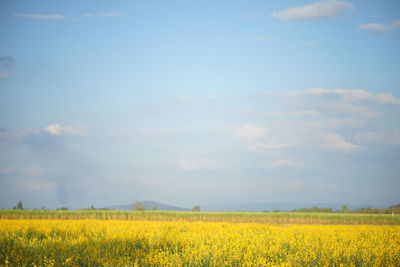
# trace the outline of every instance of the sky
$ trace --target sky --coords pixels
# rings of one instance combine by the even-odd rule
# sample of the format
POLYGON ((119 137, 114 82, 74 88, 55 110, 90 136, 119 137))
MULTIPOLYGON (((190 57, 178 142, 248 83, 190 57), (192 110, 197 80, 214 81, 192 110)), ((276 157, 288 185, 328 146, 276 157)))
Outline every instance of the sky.
POLYGON ((55 208, 63 206, 71 208, 98 207, 131 203, 136 200, 152 200, 187 207, 217 203, 241 202, 300 203, 331 203, 392 205, 399 204, 400 174, 400 2, 396 0, 323 1, 303 0, 136 0, 122 1, 2 0, 0 7, 0 208, 10 208, 21 200, 26 208, 55 208))

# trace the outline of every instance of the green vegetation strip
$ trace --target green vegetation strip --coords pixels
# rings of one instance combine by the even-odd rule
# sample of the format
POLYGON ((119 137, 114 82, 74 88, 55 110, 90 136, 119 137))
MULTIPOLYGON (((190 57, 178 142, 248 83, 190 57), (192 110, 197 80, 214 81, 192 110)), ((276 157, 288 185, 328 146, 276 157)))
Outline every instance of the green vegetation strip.
POLYGON ((87 219, 112 220, 139 220, 162 221, 174 221, 178 220, 195 221, 215 221, 246 223, 253 223, 306 224, 333 224, 358 225, 362 224, 371 225, 400 225, 400 215, 382 214, 364 214, 330 213, 311 213, 289 212, 208 212, 174 211, 129 211, 107 210, 77 210, 73 211, 47 210, 0 210, 0 218, 3 219, 87 219))

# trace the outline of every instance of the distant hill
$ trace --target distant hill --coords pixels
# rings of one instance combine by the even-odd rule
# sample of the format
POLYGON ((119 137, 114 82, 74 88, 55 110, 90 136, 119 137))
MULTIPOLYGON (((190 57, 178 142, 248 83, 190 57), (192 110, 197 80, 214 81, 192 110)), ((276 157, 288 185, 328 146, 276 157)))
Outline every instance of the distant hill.
MULTIPOLYGON (((297 209, 306 208, 310 208, 314 206, 321 208, 330 208, 333 210, 340 210, 343 204, 344 203, 272 203, 256 202, 254 203, 217 203, 204 205, 200 208, 205 211, 253 211, 257 212, 268 211, 277 211, 275 210, 284 211, 289 211, 297 209)), ((347 205, 348 209, 352 210, 356 210, 372 206, 374 208, 383 208, 386 206, 374 205, 347 205)))
MULTIPOLYGON (((152 209, 160 210, 179 211, 189 211, 190 209, 183 208, 176 206, 166 204, 148 200, 144 201, 140 201, 146 208, 148 210, 154 210, 152 209)), ((117 205, 104 207, 105 209, 124 210, 132 210, 132 204, 127 204, 129 205, 117 205)))
MULTIPOLYGON (((256 212, 273 211, 288 211, 305 208, 310 208, 316 206, 319 208, 330 208, 334 211, 341 209, 342 205, 347 205, 348 209, 354 211, 362 209, 366 209, 370 208, 377 209, 381 209, 386 208, 386 206, 378 205, 354 205, 342 203, 280 203, 258 202, 251 203, 218 203, 201 205, 201 211, 252 211, 256 212)), ((154 201, 147 200, 145 201, 140 201, 144 206, 145 204, 147 210, 151 210, 155 209, 158 210, 181 211, 190 211, 191 209, 184 208, 167 204, 161 203, 154 201)), ((117 205, 104 207, 105 209, 124 210, 132 210, 132 206, 130 203, 126 205, 117 205)))

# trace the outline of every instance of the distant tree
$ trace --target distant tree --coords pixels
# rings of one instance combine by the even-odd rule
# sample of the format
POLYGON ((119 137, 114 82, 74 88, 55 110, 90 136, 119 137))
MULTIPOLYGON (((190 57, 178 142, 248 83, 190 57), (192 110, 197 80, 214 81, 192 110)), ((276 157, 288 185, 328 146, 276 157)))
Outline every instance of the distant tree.
POLYGON ((91 205, 90 209, 93 210, 97 209, 95 208, 94 205, 91 205))
POLYGON ((132 203, 132 206, 133 210, 146 210, 146 206, 142 203, 138 201, 136 201, 132 203))
POLYGON ((200 211, 201 209, 201 207, 197 205, 193 207, 192 210, 193 211, 200 211))
POLYGON ((157 206, 155 204, 152 209, 152 210, 156 211, 154 210, 157 210, 157 206))
POLYGON ((332 208, 318 208, 317 206, 313 206, 310 208, 302 208, 291 210, 293 212, 332 212, 332 208))
POLYGON ((348 206, 346 205, 342 205, 341 208, 342 213, 343 212, 348 211, 348 206))
POLYGON ((16 209, 21 210, 23 210, 23 205, 21 201, 19 201, 16 207, 16 209))
POLYGON ((320 209, 316 206, 312 206, 310 210, 312 212, 318 212, 319 210, 320 209))
POLYGON ((68 210, 68 208, 66 207, 61 207, 59 208, 55 209, 57 210, 68 210))

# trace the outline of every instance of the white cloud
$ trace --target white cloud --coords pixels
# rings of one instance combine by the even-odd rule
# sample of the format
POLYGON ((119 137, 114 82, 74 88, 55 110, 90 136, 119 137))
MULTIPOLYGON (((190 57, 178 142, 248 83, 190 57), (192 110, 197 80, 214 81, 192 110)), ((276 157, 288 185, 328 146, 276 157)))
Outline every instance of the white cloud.
POLYGON ((342 101, 332 101, 329 103, 327 103, 327 107, 340 112, 350 114, 355 114, 362 117, 370 118, 374 118, 378 116, 377 112, 372 108, 368 106, 364 105, 357 104, 344 102, 342 101))
POLYGON ((53 125, 49 125, 43 130, 48 133, 55 136, 58 136, 62 134, 74 136, 82 136, 87 135, 87 127, 83 126, 62 126, 58 124, 51 124, 53 125))
POLYGON ((11 75, 11 73, 9 72, 0 71, 0 79, 4 79, 10 77, 11 75))
POLYGON ((362 30, 372 31, 375 32, 380 33, 384 32, 390 29, 390 27, 386 25, 378 23, 372 23, 368 24, 363 24, 358 27, 362 30))
POLYGON ((329 95, 334 95, 341 96, 344 101, 349 102, 353 102, 355 103, 365 101, 375 102, 375 103, 379 104, 400 105, 400 98, 398 98, 392 94, 386 93, 374 94, 368 91, 360 89, 336 89, 332 90, 321 88, 311 88, 304 91, 305 94, 309 94, 318 96, 329 95))
POLYGON ((59 136, 57 135, 61 135, 62 131, 62 129, 60 125, 58 124, 54 124, 52 125, 48 125, 45 129, 46 132, 52 135, 59 136))
POLYGON ((371 32, 381 33, 398 28, 400 27, 400 20, 397 20, 389 24, 376 23, 362 24, 358 27, 362 30, 373 31, 371 32))
POLYGON ((293 145, 289 143, 270 143, 257 142, 249 144, 249 149, 253 151, 262 151, 274 149, 281 149, 286 148, 294 146, 293 145))
POLYGON ((332 0, 326 1, 318 1, 308 5, 289 8, 279 12, 275 12, 270 16, 276 17, 280 19, 312 19, 317 18, 332 17, 337 15, 340 13, 347 11, 351 11, 355 9, 353 4, 344 1, 332 0))
POLYGON ((330 133, 332 134, 328 134, 324 137, 324 141, 323 146, 328 149, 331 150, 347 152, 352 152, 360 148, 359 147, 359 146, 347 141, 346 141, 344 137, 340 135, 335 133, 330 133))
POLYGON ((372 93, 372 92, 360 89, 336 89, 332 90, 323 88, 311 88, 306 90, 296 91, 291 91, 283 93, 267 92, 264 94, 273 96, 282 97, 292 105, 296 105, 301 108, 315 110, 323 112, 326 115, 330 113, 334 114, 338 112, 342 113, 353 114, 363 117, 372 118, 377 117, 379 113, 375 112, 376 106, 370 104, 387 105, 400 105, 400 99, 392 94, 388 93, 372 93))
POLYGON ((48 15, 38 14, 15 14, 16 17, 30 18, 34 19, 51 20, 65 20, 66 18, 67 17, 57 14, 48 15))
POLYGON ((304 168, 305 164, 302 162, 293 161, 289 160, 277 160, 272 163, 272 166, 277 167, 287 167, 299 169, 304 168))
POLYGON ((269 130, 265 127, 254 124, 245 124, 241 125, 238 125, 230 127, 230 132, 233 138, 237 139, 246 140, 251 140, 260 138, 264 136, 268 131, 269 130))

